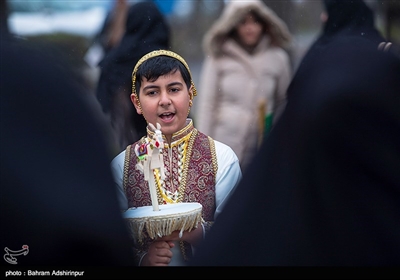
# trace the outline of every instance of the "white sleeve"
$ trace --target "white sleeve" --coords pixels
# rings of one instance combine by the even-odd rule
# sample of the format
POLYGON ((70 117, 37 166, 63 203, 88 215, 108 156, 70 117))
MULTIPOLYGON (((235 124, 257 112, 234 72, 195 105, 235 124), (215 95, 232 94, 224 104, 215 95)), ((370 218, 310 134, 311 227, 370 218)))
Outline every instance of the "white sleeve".
POLYGON ((125 157, 125 151, 123 151, 115 157, 112 161, 111 164, 111 168, 114 179, 115 185, 117 190, 117 195, 121 210, 127 210, 128 208, 128 201, 124 191, 123 184, 123 173, 125 157))
POLYGON ((215 144, 216 153, 218 164, 218 169, 216 177, 216 184, 215 188, 216 196, 216 210, 214 215, 214 219, 216 219, 241 179, 242 177, 242 173, 240 168, 239 161, 236 155, 232 149, 228 146, 218 141, 214 140, 215 144))

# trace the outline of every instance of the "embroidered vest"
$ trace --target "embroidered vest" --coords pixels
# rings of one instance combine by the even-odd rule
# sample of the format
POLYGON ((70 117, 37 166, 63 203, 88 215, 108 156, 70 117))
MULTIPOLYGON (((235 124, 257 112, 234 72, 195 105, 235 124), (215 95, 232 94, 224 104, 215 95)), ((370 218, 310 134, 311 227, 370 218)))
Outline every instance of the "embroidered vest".
MULTIPOLYGON (((215 187, 217 168, 217 163, 214 143, 213 139, 195 129, 191 121, 186 127, 173 135, 171 145, 166 144, 162 151, 163 155, 165 170, 165 179, 161 180, 160 175, 155 170, 154 175, 156 184, 158 203, 160 204, 186 202, 197 202, 202 204, 202 216, 205 222, 212 222, 214 219, 214 213, 216 208, 215 199, 215 187)), ((144 137, 126 148, 123 184, 129 207, 136 207, 152 205, 148 183, 144 179, 144 174, 135 168, 138 160, 134 151, 135 145, 144 143, 147 137, 144 137)), ((184 255, 190 255, 190 244, 181 241, 184 255)), ((142 245, 142 249, 146 248, 151 240, 147 239, 142 245)), ((148 138, 152 138, 154 132, 148 129, 148 138)))

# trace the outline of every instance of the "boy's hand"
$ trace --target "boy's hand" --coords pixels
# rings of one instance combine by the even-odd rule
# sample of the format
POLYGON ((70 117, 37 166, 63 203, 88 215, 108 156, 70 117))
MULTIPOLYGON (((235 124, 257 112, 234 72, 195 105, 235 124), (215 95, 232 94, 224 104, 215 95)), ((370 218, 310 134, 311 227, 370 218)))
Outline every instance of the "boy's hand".
POLYGON ((168 266, 171 260, 173 254, 172 253, 170 249, 175 245, 171 242, 160 240, 156 240, 150 244, 147 254, 143 257, 143 259, 141 263, 141 266, 168 266))

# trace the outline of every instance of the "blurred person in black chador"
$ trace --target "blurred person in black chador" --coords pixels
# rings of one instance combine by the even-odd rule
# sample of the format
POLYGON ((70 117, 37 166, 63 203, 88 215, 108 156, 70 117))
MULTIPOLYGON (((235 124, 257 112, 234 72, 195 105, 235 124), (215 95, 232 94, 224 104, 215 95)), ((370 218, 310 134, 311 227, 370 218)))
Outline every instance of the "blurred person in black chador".
POLYGON ((373 41, 378 45, 381 42, 386 40, 380 33, 375 26, 374 14, 370 7, 362 0, 354 0, 350 1, 340 0, 323 0, 324 11, 322 12, 321 19, 323 23, 323 32, 319 38, 320 43, 327 41, 334 36, 344 34, 358 37, 373 41))
POLYGON ((101 47, 103 56, 111 50, 118 45, 125 31, 125 25, 127 14, 129 7, 131 1, 125 0, 114 0, 112 4, 112 8, 107 14, 102 27, 99 33, 95 37, 93 43, 97 44, 101 47))
POLYGON ((301 64, 306 64, 309 58, 328 47, 330 47, 330 42, 334 40, 339 36, 354 37, 356 38, 370 41, 375 44, 377 48, 384 47, 389 48, 391 43, 387 41, 385 37, 378 30, 375 25, 375 21, 374 14, 370 7, 362 0, 354 0, 350 1, 340 0, 323 0, 323 10, 321 14, 322 28, 322 32, 311 46, 302 60, 301 64), (387 47, 385 43, 389 43, 387 47))
MULTIPOLYGON (((218 266, 400 266, 400 260, 400 59, 390 51, 378 50, 376 41, 344 32, 332 37, 299 68, 288 89, 289 99, 285 111, 249 168, 221 214, 189 265, 218 266)), ((357 273, 372 271, 362 270, 357 273)))
POLYGON ((143 116, 137 114, 130 100, 130 96, 132 88, 131 78, 133 67, 139 59, 145 54, 153 50, 162 49, 169 49, 170 37, 170 28, 164 16, 153 1, 144 1, 130 5, 128 10, 126 23, 125 32, 119 44, 110 50, 99 64, 101 71, 96 90, 96 96, 100 103, 105 114, 109 115, 117 140, 116 154, 125 149, 127 145, 134 142, 140 138, 140 136, 146 134, 146 128, 147 124, 143 116))
POLYGON ((3 252, 2 266, 20 267, 20 265, 67 266, 73 265, 98 266, 134 266, 130 236, 120 212, 109 164, 108 146, 103 127, 90 101, 75 77, 57 50, 48 46, 38 45, 26 40, 16 39, 4 32, 2 26, 0 70, 1 74, 0 93, 1 177, 0 189, 1 205, 1 248, 3 252))

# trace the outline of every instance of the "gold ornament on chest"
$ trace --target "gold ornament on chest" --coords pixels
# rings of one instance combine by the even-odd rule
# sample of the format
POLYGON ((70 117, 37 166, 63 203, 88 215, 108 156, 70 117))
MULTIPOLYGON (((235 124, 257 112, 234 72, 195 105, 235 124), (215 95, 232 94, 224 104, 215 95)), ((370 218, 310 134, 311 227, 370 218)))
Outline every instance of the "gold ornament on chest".
POLYGON ((167 154, 164 154, 164 158, 166 162, 165 166, 166 168, 165 175, 166 173, 164 180, 158 170, 154 172, 157 189, 158 198, 161 203, 166 204, 177 203, 182 202, 183 193, 186 186, 186 180, 182 180, 186 178, 187 168, 188 164, 184 164, 188 161, 187 154, 187 148, 189 145, 189 141, 191 134, 189 134, 176 143, 170 147, 166 147, 167 154))

